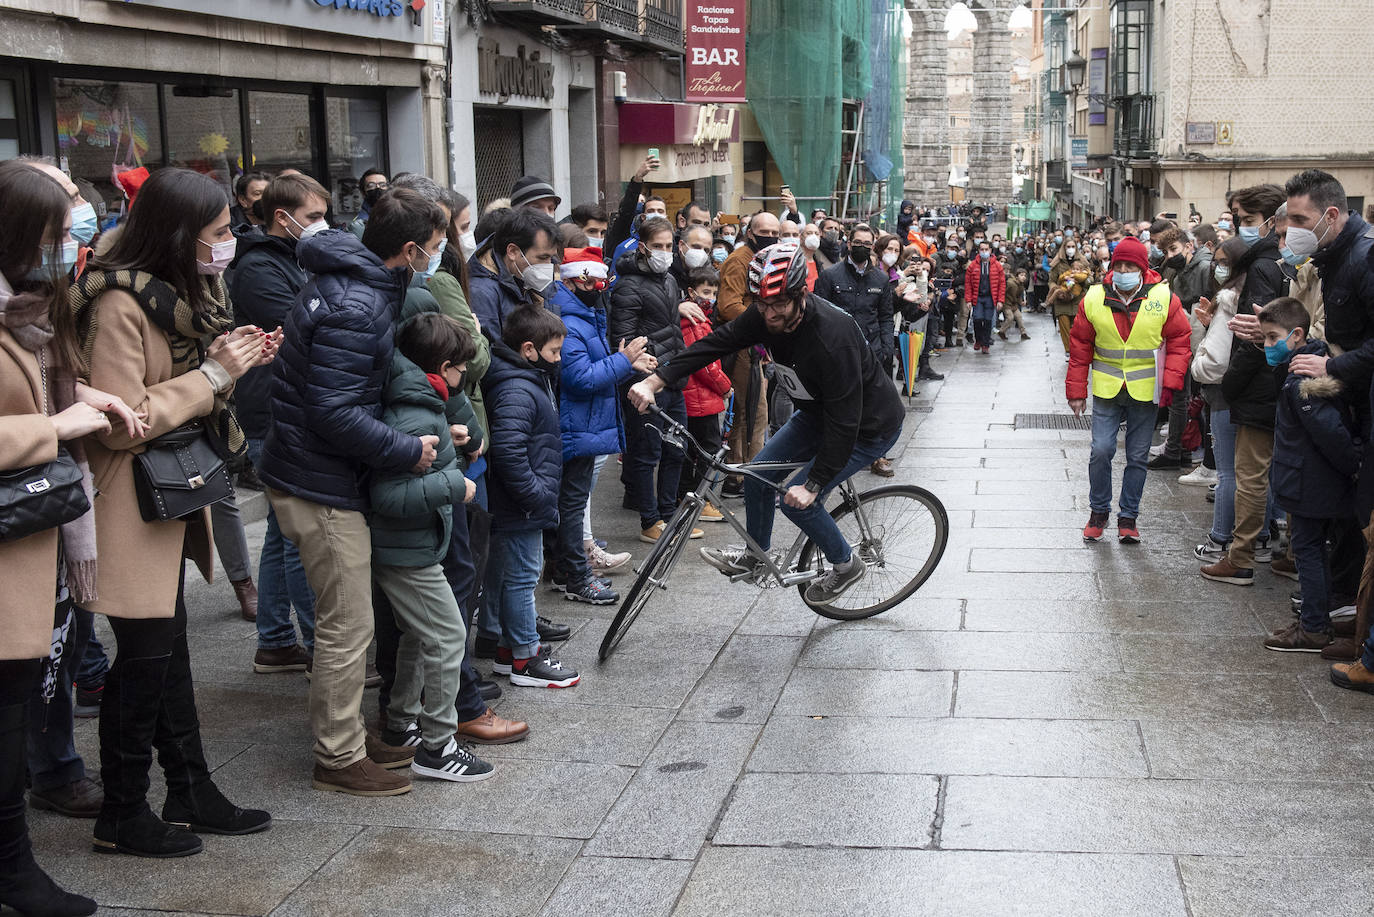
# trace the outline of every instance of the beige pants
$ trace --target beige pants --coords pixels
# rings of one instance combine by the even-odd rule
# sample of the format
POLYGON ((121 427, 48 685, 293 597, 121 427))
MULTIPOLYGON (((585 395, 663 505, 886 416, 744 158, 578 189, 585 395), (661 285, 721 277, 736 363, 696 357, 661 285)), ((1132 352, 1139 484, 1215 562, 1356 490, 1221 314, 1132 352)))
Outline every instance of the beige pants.
POLYGON ((341 769, 365 758, 365 725, 361 709, 366 673, 366 654, 374 632, 370 533, 363 513, 318 504, 269 487, 268 497, 283 533, 299 548, 301 562, 316 597, 315 647, 309 705, 316 760, 326 768, 341 769))
POLYGON ((1014 324, 1020 334, 1026 334, 1020 308, 1008 305, 1004 308, 1005 318, 998 330, 1000 334, 1005 335, 1006 331, 1014 324))
POLYGON ((1253 568, 1255 546, 1264 529, 1267 505, 1269 472, 1273 449, 1273 432, 1243 425, 1236 425, 1234 469, 1236 490, 1233 540, 1228 554, 1231 564, 1243 569, 1253 568))
POLYGON ((734 422, 728 438, 729 449, 727 459, 729 463, 736 464, 752 460, 763 449, 765 435, 768 429, 767 380, 760 377, 758 397, 752 437, 746 445, 745 440, 748 429, 745 403, 748 395, 751 367, 747 352, 741 352, 736 360, 731 380, 735 395, 734 422))
POLYGON ((966 333, 971 312, 972 304, 968 297, 964 297, 960 305, 957 322, 955 329, 955 341, 964 340, 971 343, 973 340, 973 336, 966 333))

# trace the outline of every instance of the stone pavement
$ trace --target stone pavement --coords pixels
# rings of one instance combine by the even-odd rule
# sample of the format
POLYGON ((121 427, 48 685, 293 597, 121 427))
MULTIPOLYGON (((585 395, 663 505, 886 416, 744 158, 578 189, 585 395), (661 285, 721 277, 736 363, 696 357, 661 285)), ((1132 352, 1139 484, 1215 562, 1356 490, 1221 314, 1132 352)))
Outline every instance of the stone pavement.
MULTIPOLYGON (((913 599, 877 619, 843 624, 816 618, 791 591, 734 586, 690 556, 604 668, 594 658, 612 608, 589 608, 541 592, 542 610, 577 626, 560 656, 584 673, 575 690, 509 689, 498 710, 532 723, 527 742, 488 749, 497 777, 473 786, 418 781, 410 796, 369 801, 312 791, 303 677, 252 674, 253 628, 238 620, 226 584, 191 588, 192 650, 205 742, 219 784, 235 802, 270 809, 275 827, 253 838, 207 838, 203 855, 159 862, 90 853, 90 824, 31 813, 40 860, 67 886, 99 898, 112 914, 179 912, 292 915, 852 915, 1254 915, 1369 914, 1374 831, 1366 814, 1374 800, 1374 698, 1334 689, 1316 657, 1264 652, 1260 635, 1287 620, 1290 583, 1261 569, 1251 589, 1204 583, 1190 552, 1211 519, 1203 491, 1152 472, 1140 521, 1145 544, 1085 546, 1087 432, 1012 429, 1017 412, 1064 412, 1062 351, 1046 317, 1030 316, 1031 342, 996 345, 989 357, 956 351, 936 361, 949 376, 916 399, 896 479, 926 484, 948 506, 953 534, 939 571, 913 599)), ((639 553, 633 516, 620 509, 613 463, 596 495, 599 534, 639 553)), ((95 725, 82 723, 78 742, 95 766, 95 725)))

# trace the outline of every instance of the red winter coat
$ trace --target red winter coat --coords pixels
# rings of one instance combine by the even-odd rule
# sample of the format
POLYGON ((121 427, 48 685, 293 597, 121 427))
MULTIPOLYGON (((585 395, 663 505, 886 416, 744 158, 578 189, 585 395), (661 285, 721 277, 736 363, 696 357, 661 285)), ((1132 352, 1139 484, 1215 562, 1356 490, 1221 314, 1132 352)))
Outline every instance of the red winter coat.
MULTIPOLYGON (((1183 309, 1178 297, 1171 292, 1170 303, 1162 333, 1165 350, 1164 374, 1161 387, 1177 392, 1183 389, 1191 355, 1190 343, 1191 329, 1188 315, 1183 309)), ((1089 377, 1093 356, 1096 329, 1086 317, 1081 299, 1071 329, 1070 361, 1066 379, 1066 395, 1068 400, 1087 399, 1090 390, 1089 377)), ((1130 309, 1131 304, 1137 310, 1155 283, 1161 282, 1161 275, 1148 269, 1139 288, 1129 305, 1120 299, 1112 285, 1112 274, 1108 272, 1102 284, 1106 292, 1105 303, 1111 310, 1119 332, 1124 340, 1129 337, 1137 312, 1130 309)))
MULTIPOLYGON (((686 410, 688 417, 700 417, 716 415, 725 410, 724 396, 730 392, 732 385, 718 360, 691 374, 684 387, 686 410)), ((710 334, 714 329, 709 322, 697 323, 683 317, 680 321, 684 342, 689 346, 710 334)))
MULTIPOLYGON (((990 259, 989 277, 992 300, 995 306, 1000 307, 1005 301, 1005 271, 1002 265, 994 259, 990 259)), ((977 255, 969 259, 965 274, 965 295, 970 304, 977 305, 981 270, 980 266, 981 260, 977 255)))

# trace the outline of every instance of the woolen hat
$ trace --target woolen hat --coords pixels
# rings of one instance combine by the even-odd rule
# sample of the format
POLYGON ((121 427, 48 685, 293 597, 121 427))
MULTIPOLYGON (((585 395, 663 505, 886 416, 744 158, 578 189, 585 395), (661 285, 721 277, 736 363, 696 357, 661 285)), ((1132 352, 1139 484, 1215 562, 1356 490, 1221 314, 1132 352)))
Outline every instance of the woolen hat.
POLYGON ((1111 254, 1111 259, 1113 263, 1122 261, 1138 265, 1143 273, 1149 269, 1148 254, 1146 248, 1138 239, 1129 236, 1120 240, 1111 254))
POLYGON ((511 207, 517 208, 531 204, 541 199, 552 198, 555 202, 555 206, 561 203, 561 199, 547 181, 533 176, 523 176, 514 183, 510 193, 511 207))

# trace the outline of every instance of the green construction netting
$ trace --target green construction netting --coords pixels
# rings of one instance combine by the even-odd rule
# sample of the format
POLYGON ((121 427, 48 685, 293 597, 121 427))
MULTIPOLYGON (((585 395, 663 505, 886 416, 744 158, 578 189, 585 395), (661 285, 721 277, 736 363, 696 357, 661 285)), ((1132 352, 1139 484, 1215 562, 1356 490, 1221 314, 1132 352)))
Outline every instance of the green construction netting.
MULTIPOLYGON (((900 25, 890 25, 891 17, 874 17, 875 7, 887 7, 892 0, 750 0, 747 42, 747 96, 768 148, 804 211, 832 196, 843 179, 841 172, 841 127, 844 99, 867 99, 874 89, 875 56, 870 50, 879 25, 885 34, 896 30, 895 45, 901 46, 900 25)), ((882 57, 880 67, 890 72, 890 52, 882 57)), ((893 142, 888 139, 882 152, 889 157, 893 142)), ((885 81, 883 94, 896 99, 885 81)), ((900 151, 900 129, 895 145, 900 151)))
POLYGON ((904 10, 900 0, 869 0, 872 35, 869 46, 872 86, 866 99, 862 151, 867 182, 857 208, 860 214, 885 224, 895 223, 904 187, 903 126, 907 85, 907 61, 903 36, 904 10))

